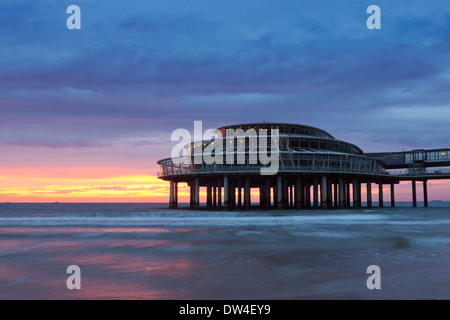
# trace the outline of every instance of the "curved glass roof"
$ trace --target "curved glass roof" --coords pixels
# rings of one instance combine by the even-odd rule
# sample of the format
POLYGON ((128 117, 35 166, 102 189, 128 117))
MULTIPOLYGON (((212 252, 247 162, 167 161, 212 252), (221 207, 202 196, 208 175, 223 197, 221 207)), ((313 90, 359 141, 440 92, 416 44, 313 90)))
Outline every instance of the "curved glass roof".
POLYGON ((279 134, 291 134, 300 135, 330 139, 335 139, 332 135, 325 131, 321 129, 309 126, 304 125, 287 123, 265 122, 260 122, 256 123, 248 123, 238 124, 221 127, 219 129, 224 137, 227 129, 231 129, 235 130, 238 129, 242 129, 245 131, 252 128, 256 130, 261 129, 279 129, 279 134))

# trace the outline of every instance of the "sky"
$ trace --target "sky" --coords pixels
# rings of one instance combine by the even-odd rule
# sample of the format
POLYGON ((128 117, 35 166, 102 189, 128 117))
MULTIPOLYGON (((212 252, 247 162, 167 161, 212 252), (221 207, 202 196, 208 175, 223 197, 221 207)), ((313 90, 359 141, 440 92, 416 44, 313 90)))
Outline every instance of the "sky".
MULTIPOLYGON (((447 1, 389 0, 280 0, 163 0, 104 1, 84 0, 0 1, 0 202, 168 202, 168 184, 157 178, 157 160, 170 156, 172 130, 183 128, 193 131, 194 121, 203 121, 204 129, 245 122, 274 121, 304 124, 322 128, 337 138, 357 145, 367 152, 396 151, 424 148, 450 148, 450 8, 447 1), (81 30, 69 30, 66 25, 68 6, 75 4, 81 8, 81 30), (369 30, 366 25, 368 6, 374 4, 381 8, 381 30, 369 30)), ((430 198, 450 200, 450 181, 429 183, 430 198)), ((410 200, 409 186, 402 186, 396 200, 410 200)), ((182 202, 188 188, 181 186, 182 202)))

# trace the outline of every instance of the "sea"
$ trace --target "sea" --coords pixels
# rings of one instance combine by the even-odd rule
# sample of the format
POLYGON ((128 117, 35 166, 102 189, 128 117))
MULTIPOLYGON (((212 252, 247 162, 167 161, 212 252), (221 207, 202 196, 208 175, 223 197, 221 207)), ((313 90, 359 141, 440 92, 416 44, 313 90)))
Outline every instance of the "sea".
POLYGON ((425 208, 420 202, 416 209, 409 203, 397 203, 397 207, 319 210, 266 210, 252 209, 243 211, 211 210, 168 209, 166 204, 97 203, 93 204, 58 203, 0 203, 0 300, 69 300, 73 299, 138 300, 282 300, 350 299, 367 300, 429 299, 438 300, 450 300, 450 202, 432 202, 425 208), (69 266, 76 266, 79 271, 73 271, 69 266))

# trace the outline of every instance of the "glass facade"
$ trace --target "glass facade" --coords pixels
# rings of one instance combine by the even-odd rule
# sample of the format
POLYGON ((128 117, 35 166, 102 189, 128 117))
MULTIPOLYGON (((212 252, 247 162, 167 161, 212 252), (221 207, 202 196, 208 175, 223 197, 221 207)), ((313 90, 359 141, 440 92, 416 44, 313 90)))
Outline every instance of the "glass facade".
POLYGON ((405 156, 405 163, 411 163, 423 161, 431 162, 436 161, 449 161, 450 159, 450 150, 448 149, 440 149, 438 150, 414 150, 410 152, 406 152, 404 156, 405 156))
POLYGON ((270 150, 270 142, 273 137, 276 141, 279 154, 279 165, 278 172, 331 172, 376 174, 384 169, 379 162, 372 158, 363 155, 362 150, 354 145, 343 141, 337 140, 331 135, 323 130, 307 126, 288 124, 264 123, 255 123, 230 126, 219 128, 223 137, 205 141, 197 141, 187 145, 188 155, 174 159, 165 159, 158 162, 161 167, 161 176, 166 176, 184 174, 221 173, 244 172, 255 173, 265 166, 254 161, 261 145, 261 139, 267 139, 264 144, 267 148, 268 155, 274 150, 270 150), (211 156, 222 156, 222 163, 218 162, 209 165, 203 161, 199 162, 194 159, 205 152, 207 148, 212 151, 211 156), (272 133, 274 129, 279 130, 275 139, 272 133), (264 135, 256 135, 263 129, 264 135))

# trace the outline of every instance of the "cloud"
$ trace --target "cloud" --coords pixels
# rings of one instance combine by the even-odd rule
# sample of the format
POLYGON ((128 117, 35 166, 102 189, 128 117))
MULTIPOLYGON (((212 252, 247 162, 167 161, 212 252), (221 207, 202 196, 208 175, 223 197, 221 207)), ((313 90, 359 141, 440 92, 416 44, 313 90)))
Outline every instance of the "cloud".
POLYGON ((134 6, 109 5, 82 1, 83 23, 82 32, 72 33, 56 26, 65 20, 64 6, 45 1, 41 3, 1 4, 0 9, 3 18, 9 23, 0 33, 6 46, 0 49, 0 116, 8 122, 0 130, 0 142, 17 145, 61 147, 65 146, 100 147, 115 144, 123 145, 159 144, 172 129, 191 126, 193 120, 205 120, 210 127, 239 122, 268 120, 305 123, 341 133, 345 130, 366 131, 367 145, 380 143, 382 130, 399 133, 398 145, 447 143, 443 136, 449 132, 441 117, 423 117, 417 110, 442 110, 449 106, 449 47, 450 25, 446 3, 442 1, 404 6, 390 1, 379 1, 383 11, 383 28, 379 33, 365 29, 365 6, 354 2, 304 1, 300 3, 259 1, 217 3, 204 1, 192 1, 188 7, 176 7, 173 1, 151 3, 137 1, 134 6), (416 128, 426 129, 428 125, 439 135, 423 135, 418 141, 416 128), (27 23, 17 17, 29 18, 27 23))

